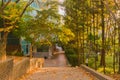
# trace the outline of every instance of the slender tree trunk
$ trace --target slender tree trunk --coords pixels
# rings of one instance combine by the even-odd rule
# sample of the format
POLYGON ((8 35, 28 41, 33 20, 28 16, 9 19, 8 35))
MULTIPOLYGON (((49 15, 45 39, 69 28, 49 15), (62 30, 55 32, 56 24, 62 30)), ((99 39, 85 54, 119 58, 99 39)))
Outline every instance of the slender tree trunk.
POLYGON ((112 41, 113 45, 113 50, 114 48, 113 53, 113 70, 115 74, 115 60, 116 50, 115 46, 116 48, 115 44, 116 46, 116 39, 115 41, 116 35, 116 24, 115 22, 114 30, 113 39, 113 43, 112 41))
MULTIPOLYGON (((85 62, 85 58, 83 57, 85 57, 84 52, 85 54, 84 42, 85 44, 85 35, 84 37, 85 33, 84 35, 85 30, 85 26, 83 24, 83 30, 82 28, 83 31, 82 37, 83 36, 82 44, 83 42, 82 47, 82 53, 83 53, 82 57, 83 61, 82 59, 82 64, 86 63, 85 62)), ((85 14, 83 14, 83 21, 85 18, 85 14)), ((83 13, 84 13, 84 12, 83 11, 83 13)), ((84 24, 85 24, 85 23, 84 22, 84 24)))
MULTIPOLYGON (((119 42, 117 43, 119 43, 118 48, 120 49, 120 24, 118 26, 118 33, 119 39, 118 37, 119 42)), ((118 49, 119 57, 119 66, 118 73, 120 73, 120 50, 119 50, 118 49)))
MULTIPOLYGON (((96 54, 96 61, 98 61, 98 57, 99 47, 98 39, 96 42, 97 43, 96 48, 97 48, 96 51, 97 49, 96 54)), ((99 17, 98 19, 99 14, 97 14, 97 21, 96 19, 97 23, 96 21, 97 33, 97 37, 98 35, 98 34, 99 28, 98 30, 99 26, 98 24, 99 22, 99 17)))
POLYGON ((1 41, 0 50, 0 58, 1 60, 5 60, 6 58, 6 50, 7 40, 8 32, 4 32, 4 34, 1 41))
POLYGON ((80 50, 79 45, 80 47, 79 40, 79 31, 77 31, 77 47, 78 59, 78 66, 80 63, 80 53, 79 48, 80 50))
POLYGON ((56 47, 55 43, 52 43, 52 52, 53 56, 56 51, 56 47))
POLYGON ((84 56, 84 49, 85 51, 84 46, 85 39, 84 36, 84 30, 85 32, 84 28, 85 28, 83 25, 83 64, 85 62, 84 59, 85 61, 84 56))
POLYGON ((116 55, 115 46, 115 41, 116 43, 115 38, 115 33, 114 36, 114 42, 113 40, 114 49, 113 60, 113 70, 115 74, 115 53, 116 55))
POLYGON ((34 57, 33 56, 33 55, 32 52, 33 54, 33 50, 32 47, 33 49, 33 44, 31 42, 30 49, 30 58, 34 57))
POLYGON ((96 69, 97 64, 96 61, 96 47, 95 42, 96 44, 95 40, 96 42, 95 37, 95 14, 94 10, 95 6, 94 3, 96 2, 93 2, 93 24, 92 22, 93 26, 93 30, 94 40, 94 46, 93 47, 95 55, 94 59, 95 61, 95 71, 96 69))
POLYGON ((83 34, 79 31, 77 32, 79 32, 78 35, 79 33, 78 38, 79 42, 78 40, 79 45, 78 43, 79 48, 78 46, 79 54, 79 61, 80 59, 79 63, 80 61, 79 65, 83 63, 83 48, 82 39, 81 39, 83 34))
POLYGON ((104 4, 102 0, 101 1, 101 16, 102 28, 102 52, 101 57, 100 66, 103 66, 104 70, 104 74, 105 72, 105 48, 104 50, 105 46, 104 48, 105 40, 105 36, 104 38, 105 33, 105 29, 104 18, 104 4))

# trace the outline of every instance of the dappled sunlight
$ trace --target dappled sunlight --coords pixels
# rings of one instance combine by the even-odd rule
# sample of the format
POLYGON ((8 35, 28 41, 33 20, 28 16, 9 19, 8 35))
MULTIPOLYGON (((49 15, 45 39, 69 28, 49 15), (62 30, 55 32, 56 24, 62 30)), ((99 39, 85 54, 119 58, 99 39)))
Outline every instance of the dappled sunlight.
POLYGON ((20 80, 97 80, 97 78, 101 80, 105 79, 112 80, 110 77, 112 77, 117 80, 119 80, 120 76, 120 18, 120 0, 0 0, 0 80, 16 80, 20 77, 20 80))

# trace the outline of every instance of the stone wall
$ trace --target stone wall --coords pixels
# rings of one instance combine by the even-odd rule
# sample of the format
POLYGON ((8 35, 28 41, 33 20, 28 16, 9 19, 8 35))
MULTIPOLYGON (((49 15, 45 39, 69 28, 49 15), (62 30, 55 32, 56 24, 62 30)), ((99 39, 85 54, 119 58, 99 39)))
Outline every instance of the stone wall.
POLYGON ((30 70, 37 68, 42 68, 44 65, 44 58, 32 58, 34 59, 30 59, 30 70))
POLYGON ((0 80, 11 80, 12 78, 13 64, 13 59, 9 59, 3 62, 0 62, 0 80))
POLYGON ((13 63, 13 59, 9 59, 3 62, 0 62, 0 80, 18 80, 18 78, 19 78, 23 75, 32 70, 39 67, 38 64, 38 62, 39 64, 41 60, 38 59, 40 58, 35 58, 31 59, 27 58, 23 58, 23 59, 17 62, 13 63))
POLYGON ((30 68, 30 60, 28 58, 24 58, 24 59, 15 64, 14 63, 13 72, 13 80, 16 80, 24 74, 28 72, 30 68))
POLYGON ((37 64, 37 59, 35 58, 31 59, 30 60, 30 72, 33 68, 34 69, 38 67, 37 64))

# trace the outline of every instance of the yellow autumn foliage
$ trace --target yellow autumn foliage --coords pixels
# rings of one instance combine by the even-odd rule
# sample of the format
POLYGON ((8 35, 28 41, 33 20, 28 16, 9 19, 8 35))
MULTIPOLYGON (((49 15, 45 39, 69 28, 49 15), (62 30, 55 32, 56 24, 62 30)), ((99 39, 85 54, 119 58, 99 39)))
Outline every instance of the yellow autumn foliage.
MULTIPOLYGON (((107 68, 109 67, 105 68, 106 72, 106 73, 113 74, 114 73, 112 68, 107 68)), ((101 73, 103 73, 104 69, 102 68, 98 68, 98 70, 97 71, 101 73)))
POLYGON ((4 28, 0 28, 0 32, 4 31, 4 28))
POLYGON ((75 36, 73 32, 69 29, 65 27, 62 27, 62 32, 60 32, 58 33, 58 37, 60 41, 66 43, 73 39, 74 39, 75 36))
POLYGON ((0 16, 2 18, 5 20, 6 20, 5 25, 6 25, 5 28, 0 28, 0 32, 4 32, 2 31, 6 32, 9 32, 13 29, 18 27, 16 24, 16 23, 19 19, 19 17, 21 9, 19 9, 17 4, 14 2, 10 2, 10 4, 8 5, 4 11, 4 14, 0 16))

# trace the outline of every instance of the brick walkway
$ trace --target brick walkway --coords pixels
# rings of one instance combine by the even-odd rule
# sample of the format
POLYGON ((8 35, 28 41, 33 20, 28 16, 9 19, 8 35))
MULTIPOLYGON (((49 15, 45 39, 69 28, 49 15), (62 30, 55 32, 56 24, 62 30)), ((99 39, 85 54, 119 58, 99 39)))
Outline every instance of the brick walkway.
POLYGON ((28 75, 24 77, 21 79, 19 80, 97 80, 91 75, 89 74, 91 73, 86 72, 80 68, 78 67, 67 67, 66 64, 66 59, 64 55, 62 54, 60 55, 55 59, 47 59, 45 62, 44 68, 40 69, 38 69, 34 71, 28 75))

